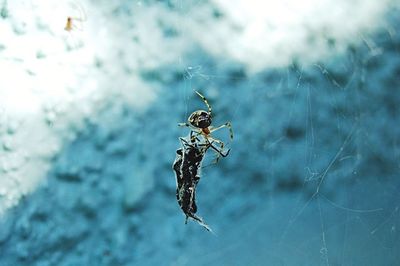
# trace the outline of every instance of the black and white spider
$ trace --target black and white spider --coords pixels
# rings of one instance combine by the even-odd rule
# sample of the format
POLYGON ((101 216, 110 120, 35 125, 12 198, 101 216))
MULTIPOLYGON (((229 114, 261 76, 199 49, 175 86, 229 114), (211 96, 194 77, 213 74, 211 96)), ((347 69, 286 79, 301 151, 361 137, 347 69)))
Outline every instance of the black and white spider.
POLYGON ((223 152, 224 144, 222 141, 215 138, 211 136, 211 133, 223 128, 228 128, 230 133, 230 139, 233 140, 233 130, 230 122, 226 122, 226 123, 217 127, 212 127, 212 109, 206 98, 201 94, 197 90, 195 92, 203 101, 207 107, 208 111, 202 110, 198 110, 193 112, 188 118, 188 123, 179 123, 179 126, 185 126, 191 129, 190 135, 191 139, 200 136, 204 138, 205 142, 209 144, 213 142, 220 145, 220 149, 215 148, 215 146, 211 145, 210 146, 213 150, 217 152, 218 156, 216 160, 218 162, 220 156, 225 157, 229 154, 230 149, 224 154, 223 152))
POLYGON ((185 123, 179 124, 182 126, 188 126, 191 130, 189 138, 190 139, 180 138, 181 144, 181 148, 176 151, 176 158, 173 164, 173 168, 176 175, 176 183, 177 187, 176 192, 177 201, 186 216, 186 222, 189 217, 195 220, 209 231, 212 231, 204 222, 201 217, 199 217, 195 214, 197 211, 197 206, 195 200, 196 187, 200 179, 201 164, 208 149, 211 148, 220 156, 225 157, 229 155, 229 149, 225 154, 223 151, 224 143, 221 141, 211 137, 211 133, 217 130, 225 127, 229 128, 231 139, 233 138, 233 134, 230 122, 216 128, 211 128, 211 107, 205 97, 196 91, 196 92, 204 101, 208 108, 208 112, 201 110, 196 111, 191 114, 188 119, 189 124, 185 123), (220 149, 214 146, 214 142, 220 144, 220 149))

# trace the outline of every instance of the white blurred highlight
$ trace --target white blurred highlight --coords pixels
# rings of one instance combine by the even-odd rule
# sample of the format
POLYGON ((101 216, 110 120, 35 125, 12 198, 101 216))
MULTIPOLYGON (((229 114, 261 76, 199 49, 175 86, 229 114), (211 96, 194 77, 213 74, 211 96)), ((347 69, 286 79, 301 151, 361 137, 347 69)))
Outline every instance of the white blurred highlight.
POLYGON ((65 144, 73 140, 84 127, 84 119, 90 119, 102 123, 96 120, 96 112, 107 104, 126 104, 139 111, 147 106, 155 97, 154 90, 142 82, 137 74, 124 72, 118 62, 118 53, 114 50, 123 48, 127 40, 121 41, 114 31, 115 23, 107 21, 107 16, 103 16, 100 11, 83 2, 67 1, 53 1, 49 0, 35 1, 6 1, 8 17, 0 20, 1 37, 0 42, 0 73, 2 73, 0 81, 0 215, 7 209, 18 203, 21 196, 32 192, 44 179, 51 166, 51 161, 61 150, 65 144), (76 26, 69 32, 65 30, 67 17, 72 17, 76 26), (90 17, 84 18, 86 9, 90 12, 90 17), (101 62, 102 68, 96 67, 96 62, 101 62))
MULTIPOLYGON (((252 71, 258 71, 268 67, 284 67, 296 60, 302 63, 311 63, 344 50, 350 44, 357 44, 362 40, 363 36, 384 25, 384 14, 393 5, 399 5, 398 1, 388 0, 377 1, 373 0, 362 1, 358 0, 353 1, 341 0, 306 0, 302 1, 290 0, 283 1, 279 0, 212 0, 217 9, 223 14, 222 22, 211 25, 198 25, 193 33, 194 38, 208 51, 217 56, 229 58, 244 64, 252 71)), ((204 11, 196 15, 202 18, 204 11)))

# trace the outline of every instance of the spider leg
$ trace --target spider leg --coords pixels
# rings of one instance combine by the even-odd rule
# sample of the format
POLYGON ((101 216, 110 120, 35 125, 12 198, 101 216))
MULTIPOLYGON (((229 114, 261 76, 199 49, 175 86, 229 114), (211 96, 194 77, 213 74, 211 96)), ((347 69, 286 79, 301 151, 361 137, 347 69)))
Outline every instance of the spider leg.
MULTIPOLYGON (((190 140, 193 144, 196 140, 198 146, 204 146, 206 147, 204 151, 204 154, 210 146, 218 155, 216 162, 218 162, 220 157, 227 157, 229 154, 230 150, 228 150, 225 154, 223 153, 224 143, 220 140, 211 137, 211 136, 207 135, 205 136, 202 131, 197 128, 194 127, 187 123, 179 123, 178 126, 185 126, 190 128, 191 129, 190 136, 190 140), (205 144, 199 143, 202 141, 197 137, 199 136, 203 136, 205 140, 205 144), (213 145, 214 142, 219 144, 220 148, 219 149, 213 145)), ((179 138, 183 146, 189 146, 193 148, 195 148, 195 146, 191 144, 185 139, 181 137, 182 138, 179 138)), ((212 129, 214 131, 221 128, 226 127, 230 127, 230 123, 229 122, 225 124, 216 128, 212 129)))
MULTIPOLYGON (((224 146, 222 141, 209 137, 205 137, 206 143, 197 143, 198 146, 202 146, 206 147, 204 151, 204 153, 206 152, 208 148, 212 148, 217 154, 218 152, 218 159, 219 157, 219 156, 226 157, 229 155, 230 149, 224 154, 222 151, 224 146), (219 149, 212 144, 215 142, 219 143, 221 147, 219 149), (212 141, 208 140, 211 139, 212 141)), ((193 143, 195 139, 198 142, 202 141, 197 137, 199 135, 201 135, 201 132, 196 132, 197 134, 197 136, 193 136, 192 137, 193 130, 191 133, 191 139, 193 143)), ((188 141, 182 138, 180 138, 181 142, 191 147, 195 147, 194 146, 188 143, 188 141)))
POLYGON ((195 148, 195 146, 188 142, 185 138, 181 137, 178 139, 180 140, 183 147, 188 147, 195 148))
POLYGON ((233 137, 233 131, 232 127, 231 122, 226 122, 226 123, 217 127, 213 128, 210 129, 210 133, 211 133, 223 128, 228 128, 230 133, 230 138, 232 141, 233 137))
POLYGON ((79 14, 79 18, 77 18, 81 21, 86 21, 87 19, 87 15, 83 6, 80 4, 76 2, 73 2, 69 5, 71 5, 71 7, 77 10, 78 10, 79 14))
POLYGON ((178 123, 178 126, 181 127, 187 127, 191 129, 190 135, 190 139, 193 140, 193 132, 197 133, 196 137, 201 134, 201 130, 197 129, 199 128, 194 127, 191 125, 187 123, 178 123))
POLYGON ((78 27, 75 23, 73 24, 69 27, 65 27, 64 29, 69 32, 72 33, 72 31, 79 30, 79 31, 83 31, 83 28, 79 27, 78 27))
POLYGON ((199 136, 203 136, 203 132, 201 130, 195 129, 197 130, 192 130, 190 133, 190 138, 193 143, 195 139, 196 140, 199 142, 202 141, 197 137, 199 136), (196 133, 194 136, 193 133, 196 133))
MULTIPOLYGON (((214 151, 218 153, 218 155, 219 155, 223 157, 227 157, 229 154, 230 150, 229 148, 225 154, 223 154, 221 150, 219 150, 214 146, 210 144, 210 146, 214 151)), ((216 162, 218 162, 219 158, 219 156, 218 156, 216 162)))
POLYGON ((213 149, 217 149, 212 145, 213 144, 208 142, 206 143, 201 143, 199 138, 195 137, 191 137, 191 141, 189 144, 189 141, 184 138, 180 137, 180 141, 184 149, 185 149, 188 147, 192 148, 193 149, 199 149, 203 155, 205 154, 209 147, 212 147, 213 149), (200 147, 202 147, 201 151, 200 148, 200 147), (195 142, 196 141, 198 142, 195 142))
MULTIPOLYGON (((72 28, 80 31, 83 31, 83 25, 82 24, 78 27, 76 23, 72 25, 72 28)), ((81 20, 80 22, 82 23, 81 20)))
POLYGON ((216 164, 218 162, 220 157, 226 157, 229 155, 230 149, 224 154, 223 152, 224 144, 223 142, 217 139, 215 139, 209 136, 208 136, 205 138, 207 143, 218 155, 215 161, 216 164), (220 145, 219 149, 213 145, 214 142, 218 143, 220 145))
POLYGON ((211 114, 212 110, 211 105, 210 105, 205 97, 197 91, 194 92, 203 100, 203 101, 206 105, 208 109, 208 113, 211 114))
POLYGON ((178 126, 181 127, 187 127, 191 129, 191 130, 197 132, 201 132, 199 131, 200 129, 193 126, 187 123, 178 123, 178 126))
POLYGON ((178 123, 178 126, 181 127, 186 127, 184 126, 191 128, 191 127, 192 126, 187 123, 178 123))
MULTIPOLYGON (((206 143, 204 144, 197 144, 200 146, 206 146, 211 147, 214 151, 218 153, 219 156, 218 155, 217 163, 220 157, 218 156, 227 157, 230 151, 229 149, 225 154, 222 151, 224 147, 224 143, 220 140, 214 138, 209 135, 204 136, 202 131, 196 131, 198 130, 195 131, 191 131, 190 134, 190 138, 193 143, 195 139, 198 142, 202 141, 197 137, 199 136, 203 136, 205 140, 206 143), (220 146, 220 148, 219 149, 213 145, 214 142, 218 143, 220 146), (193 137, 193 133, 196 133, 195 137, 194 135, 193 137)), ((208 149, 207 147, 206 150, 208 149)))

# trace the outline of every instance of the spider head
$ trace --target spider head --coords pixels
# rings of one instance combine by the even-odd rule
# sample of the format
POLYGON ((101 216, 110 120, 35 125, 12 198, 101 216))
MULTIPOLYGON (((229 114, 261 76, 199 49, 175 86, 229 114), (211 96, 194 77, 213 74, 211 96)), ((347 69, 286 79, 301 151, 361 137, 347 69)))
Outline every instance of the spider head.
POLYGON ((198 110, 194 112, 189 116, 188 121, 193 127, 204 129, 202 128, 207 128, 211 125, 212 121, 211 113, 207 112, 203 110, 198 110))

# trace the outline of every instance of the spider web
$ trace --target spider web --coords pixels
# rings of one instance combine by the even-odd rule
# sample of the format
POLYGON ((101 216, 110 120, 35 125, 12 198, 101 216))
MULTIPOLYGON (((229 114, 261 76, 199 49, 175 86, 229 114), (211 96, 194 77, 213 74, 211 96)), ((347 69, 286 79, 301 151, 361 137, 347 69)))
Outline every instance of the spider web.
POLYGON ((65 18, 78 11, 67 0, 59 3, 26 0, 19 3, 2 0, 0 25, 6 35, 0 46, 4 71, 1 93, 6 93, 0 108, 1 166, 1 182, 8 175, 18 181, 8 185, 17 189, 0 188, 0 207, 11 198, 14 208, 7 211, 8 218, 0 220, 0 250, 3 255, 0 264, 12 265, 45 264, 74 265, 95 259, 98 265, 393 265, 399 261, 399 135, 399 9, 395 1, 288 1, 193 0, 147 1, 81 1, 87 12, 84 30, 78 34, 83 44, 67 50, 63 41, 65 18), (232 149, 230 155, 214 165, 212 152, 208 152, 196 193, 198 213, 217 235, 211 235, 195 222, 184 223, 185 218, 175 200, 175 183, 171 166, 181 136, 187 136, 189 129, 176 127, 195 110, 206 108, 194 91, 198 90, 206 96, 213 108, 213 125, 217 126, 231 120, 235 139, 230 142, 227 130, 220 130, 214 135, 232 149), (7 112, 12 108, 28 123, 10 123, 7 112), (29 155, 19 160, 7 155, 16 151, 29 155), (37 188, 39 177, 46 178, 47 185, 37 188), (37 103, 37 121, 28 115, 35 108, 37 103), (35 161, 39 157, 50 170, 35 161), (27 162, 33 168, 22 168, 27 162), (35 89, 44 97, 37 97, 35 89))
MULTIPOLYGON (((196 236, 186 240, 181 256, 172 265, 203 265, 207 264, 238 265, 363 265, 394 264, 400 259, 396 253, 400 246, 398 229, 399 223, 399 183, 396 178, 399 172, 398 123, 398 108, 394 103, 398 98, 396 72, 399 63, 398 48, 398 17, 394 11, 386 14, 386 24, 375 31, 357 35, 355 44, 351 44, 342 52, 308 63, 295 60, 287 67, 268 67, 254 74, 240 63, 210 56, 200 51, 200 55, 182 56, 179 65, 183 70, 184 81, 180 89, 180 97, 184 111, 181 120, 185 121, 192 110, 204 109, 204 104, 192 94, 194 89, 202 91, 212 105, 217 125, 227 121, 232 121, 236 139, 231 143, 231 155, 218 164, 203 170, 203 176, 198 188, 199 208, 220 237, 196 236)), ((180 1, 177 9, 191 15, 180 1)), ((185 31, 184 25, 180 30, 185 31)))

